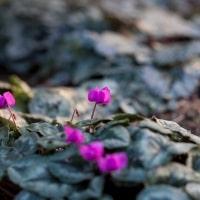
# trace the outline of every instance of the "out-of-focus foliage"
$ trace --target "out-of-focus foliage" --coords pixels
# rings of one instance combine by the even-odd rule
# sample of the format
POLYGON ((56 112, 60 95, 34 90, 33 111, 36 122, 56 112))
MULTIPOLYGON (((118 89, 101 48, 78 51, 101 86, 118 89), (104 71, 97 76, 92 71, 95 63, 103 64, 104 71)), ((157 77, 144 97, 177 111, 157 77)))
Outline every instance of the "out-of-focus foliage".
MULTIPOLYGON (((18 73, 32 84, 63 85, 77 85, 80 89, 105 83, 115 90, 114 96, 117 94, 115 107, 111 111, 120 110, 133 113, 148 114, 176 109, 178 99, 189 97, 199 85, 200 73, 199 67, 200 45, 200 31, 199 20, 200 2, 188 0, 179 1, 166 0, 162 1, 116 0, 104 0, 100 1, 92 0, 76 1, 60 0, 35 0, 31 1, 21 0, 3 0, 0 5, 0 48, 1 52, 0 59, 1 66, 9 73, 18 73)), ((34 99, 30 107, 31 112, 37 112, 51 116, 56 116, 52 113, 47 113, 49 106, 59 101, 59 96, 55 102, 50 102, 42 108, 38 110, 45 102, 37 106, 34 99)), ((69 114, 70 109, 60 111, 58 107, 54 109, 61 116, 69 114)), ((42 98, 40 93, 35 96, 36 100, 42 98)), ((80 95, 79 91, 74 90, 76 95, 80 95)), ((71 104, 67 100, 65 104, 71 104)))

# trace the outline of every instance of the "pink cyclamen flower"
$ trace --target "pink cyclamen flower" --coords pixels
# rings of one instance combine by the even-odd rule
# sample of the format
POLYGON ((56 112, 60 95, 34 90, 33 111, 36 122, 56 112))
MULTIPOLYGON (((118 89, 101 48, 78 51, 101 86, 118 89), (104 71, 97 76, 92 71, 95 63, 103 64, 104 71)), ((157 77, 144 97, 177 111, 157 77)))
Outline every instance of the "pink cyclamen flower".
POLYGON ((7 108, 9 105, 11 107, 15 105, 16 103, 16 101, 14 97, 11 92, 6 92, 4 93, 2 94, 4 95, 0 95, 0 108, 7 108))
POLYGON ((103 157, 98 160, 98 166, 100 170, 102 173, 106 173, 115 171, 119 171, 125 168, 128 164, 128 158, 126 153, 122 152, 118 153, 109 154, 104 157, 103 157))
POLYGON ((1 95, 0 96, 0 108, 5 108, 7 105, 5 98, 1 95))
POLYGON ((111 93, 109 88, 107 87, 103 87, 105 88, 99 89, 97 86, 96 88, 90 89, 88 93, 88 100, 91 102, 95 102, 97 104, 101 104, 106 105, 110 103, 111 99, 111 93))
POLYGON ((89 144, 87 144, 80 146, 79 150, 80 154, 85 160, 92 161, 96 161, 102 157, 104 153, 104 146, 102 142, 98 141, 94 141, 89 144))
POLYGON ((64 129, 64 131, 66 135, 66 142, 78 144, 80 144, 84 143, 85 139, 84 135, 80 130, 69 126, 65 126, 64 129))

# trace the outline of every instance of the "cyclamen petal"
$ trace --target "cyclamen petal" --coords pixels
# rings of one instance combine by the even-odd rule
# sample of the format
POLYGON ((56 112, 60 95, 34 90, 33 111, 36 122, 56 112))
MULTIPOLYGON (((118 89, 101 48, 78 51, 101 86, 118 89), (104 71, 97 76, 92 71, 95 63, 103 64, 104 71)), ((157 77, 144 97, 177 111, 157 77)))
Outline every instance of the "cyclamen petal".
POLYGON ((94 102, 98 104, 102 104, 105 105, 109 103, 110 103, 111 99, 111 95, 110 91, 108 87, 103 87, 105 88, 99 89, 97 86, 96 88, 89 90, 88 95, 88 99, 90 102, 94 102))
POLYGON ((64 126, 64 130, 65 134, 67 134, 68 135, 73 133, 74 132, 74 128, 73 128, 69 126, 64 126))
POLYGON ((84 143, 85 139, 84 135, 79 129, 73 128, 69 126, 65 126, 64 129, 64 131, 66 135, 66 142, 78 144, 80 144, 84 143))
POLYGON ((85 160, 92 161, 96 161, 102 157, 104 153, 104 147, 103 143, 99 141, 94 141, 96 142, 92 142, 89 144, 84 145, 80 146, 79 150, 80 154, 85 160))
POLYGON ((7 108, 9 105, 11 107, 15 105, 16 103, 16 101, 12 93, 10 92, 6 92, 4 93, 2 94, 4 95, 0 95, 0 108, 7 108))
POLYGON ((12 107, 13 106, 16 104, 16 100, 15 99, 11 92, 6 92, 4 93, 3 94, 4 99, 5 98, 7 105, 12 107))
POLYGON ((104 87, 102 90, 102 91, 104 94, 104 101, 103 99, 104 104, 108 104, 111 100, 111 95, 110 91, 108 87, 104 87))
POLYGON ((117 153, 109 154, 102 158, 98 160, 98 166, 100 170, 102 173, 106 173, 110 172, 117 171, 124 169, 128 164, 128 158, 126 153, 122 152, 121 153, 117 153))
POLYGON ((5 108, 7 106, 6 101, 4 97, 5 96, 0 95, 0 108, 5 108))
POLYGON ((100 92, 99 88, 96 87, 96 88, 89 90, 88 95, 88 100, 92 102, 96 102, 98 100, 99 90, 100 92))
POLYGON ((105 93, 101 90, 101 92, 100 90, 96 98, 96 103, 98 104, 102 104, 104 101, 105 97, 105 93))

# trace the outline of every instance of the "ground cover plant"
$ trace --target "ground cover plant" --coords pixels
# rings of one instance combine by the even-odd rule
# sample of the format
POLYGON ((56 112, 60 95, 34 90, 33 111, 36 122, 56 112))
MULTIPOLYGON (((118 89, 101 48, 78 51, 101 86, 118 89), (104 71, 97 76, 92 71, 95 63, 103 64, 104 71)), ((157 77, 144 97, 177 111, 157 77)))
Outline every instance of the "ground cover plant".
POLYGON ((91 200, 97 199, 104 200, 156 200, 198 200, 200 195, 199 159, 200 111, 200 0, 194 0, 30 0, 0 0, 0 200, 35 200, 39 199, 66 200, 86 199, 91 200))
MULTIPOLYGON (((78 113, 77 109, 72 115, 74 115, 69 121, 64 118, 50 121, 50 118, 44 116, 32 114, 27 114, 16 111, 11 111, 10 106, 15 106, 15 98, 11 92, 4 92, 1 96, 0 161, 0 174, 1 180, 0 185, 1 195, 1 199, 15 199, 19 200, 46 199, 73 199, 71 200, 94 199, 135 199, 141 200, 166 199, 174 200, 181 199, 198 199, 200 183, 199 162, 200 148, 199 150, 200 138, 194 135, 174 122, 162 120, 155 117, 150 119, 144 117, 136 114, 123 113, 107 116, 103 118, 96 118, 95 108, 92 112, 90 119, 77 120, 74 113, 78 113)), ((107 109, 112 103, 111 96, 112 92, 107 86, 101 89, 94 88, 85 93, 85 100, 90 106, 99 107, 99 109, 107 109)), ((13 91, 16 95, 16 102, 20 101, 20 93, 27 93, 19 86, 17 91, 13 91)))

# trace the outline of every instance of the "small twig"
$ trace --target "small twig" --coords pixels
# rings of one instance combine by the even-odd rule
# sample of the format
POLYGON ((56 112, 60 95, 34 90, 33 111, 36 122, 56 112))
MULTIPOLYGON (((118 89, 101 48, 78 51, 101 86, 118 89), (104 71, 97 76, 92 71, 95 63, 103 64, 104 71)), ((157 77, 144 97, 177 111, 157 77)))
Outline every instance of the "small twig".
POLYGON ((78 118, 80 116, 78 110, 75 108, 74 110, 71 118, 70 121, 72 123, 75 115, 75 113, 78 118))
POLYGON ((8 106, 8 111, 10 112, 10 116, 9 119, 12 118, 12 120, 17 130, 16 121, 15 123, 16 118, 17 117, 13 114, 11 109, 9 105, 8 106))

